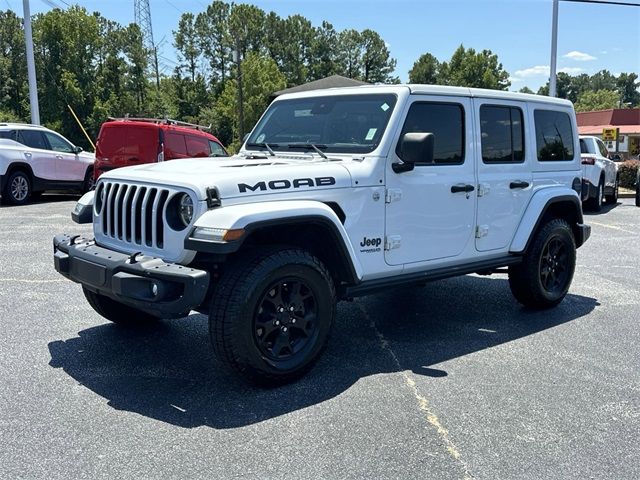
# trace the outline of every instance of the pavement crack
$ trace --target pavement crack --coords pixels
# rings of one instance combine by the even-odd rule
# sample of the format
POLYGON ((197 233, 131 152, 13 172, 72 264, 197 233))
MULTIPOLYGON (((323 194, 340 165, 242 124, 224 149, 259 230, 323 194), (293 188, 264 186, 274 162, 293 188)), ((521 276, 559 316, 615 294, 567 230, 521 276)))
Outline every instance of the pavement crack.
POLYGON ((450 437, 449 432, 442 424, 437 416, 430 407, 428 399, 420 393, 416 382, 413 378, 412 374, 403 368, 397 356, 391 347, 388 341, 376 326, 375 321, 372 320, 363 304, 359 302, 354 302, 362 312, 376 336, 381 348, 389 354, 397 370, 402 376, 406 387, 410 390, 416 401, 419 409, 424 415, 427 421, 436 431, 444 445, 446 450, 451 457, 459 463, 463 470, 464 474, 463 479, 468 480, 475 478, 470 472, 467 464, 462 458, 460 451, 450 437))

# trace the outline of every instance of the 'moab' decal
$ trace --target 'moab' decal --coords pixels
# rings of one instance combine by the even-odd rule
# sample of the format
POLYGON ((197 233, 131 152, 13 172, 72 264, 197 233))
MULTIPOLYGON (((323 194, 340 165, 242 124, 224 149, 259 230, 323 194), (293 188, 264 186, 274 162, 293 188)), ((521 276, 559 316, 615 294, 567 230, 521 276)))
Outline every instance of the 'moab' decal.
POLYGON ((238 183, 239 192, 244 193, 248 191, 257 192, 255 191, 277 190, 281 190, 293 188, 329 186, 334 185, 336 182, 334 177, 317 177, 313 178, 302 178, 290 180, 286 179, 273 180, 269 181, 260 181, 253 185, 242 183, 238 183))

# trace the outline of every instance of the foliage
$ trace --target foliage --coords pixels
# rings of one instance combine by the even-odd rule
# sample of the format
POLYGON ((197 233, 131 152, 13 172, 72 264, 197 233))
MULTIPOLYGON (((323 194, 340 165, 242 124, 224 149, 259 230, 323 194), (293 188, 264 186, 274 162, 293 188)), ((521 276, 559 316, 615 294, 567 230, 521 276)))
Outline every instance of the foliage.
POLYGON ((618 165, 619 185, 624 188, 632 189, 635 188, 636 181, 637 177, 637 172, 640 167, 640 160, 628 160, 618 165))
POLYGON ((586 91, 580 94, 576 103, 575 104, 575 110, 578 112, 611 109, 618 107, 619 103, 619 95, 616 91, 603 89, 602 90, 592 91, 586 91))
POLYGON ((486 49, 478 52, 472 48, 467 49, 461 44, 453 54, 449 61, 440 63, 435 57, 428 53, 421 56, 414 64, 409 73, 410 82, 482 88, 501 90, 505 90, 510 86, 509 75, 498 60, 497 55, 486 49))
POLYGON ((534 94, 535 92, 528 87, 526 86, 524 86, 517 92, 521 93, 530 94, 534 94))

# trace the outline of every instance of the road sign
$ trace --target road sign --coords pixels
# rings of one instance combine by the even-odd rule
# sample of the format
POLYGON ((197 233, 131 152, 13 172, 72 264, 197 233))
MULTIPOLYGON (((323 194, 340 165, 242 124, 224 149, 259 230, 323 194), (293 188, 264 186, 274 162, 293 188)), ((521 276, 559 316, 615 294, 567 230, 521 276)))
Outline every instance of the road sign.
POLYGON ((617 129, 615 128, 610 129, 608 128, 604 128, 602 132, 602 140, 607 141, 615 141, 617 138, 617 129))

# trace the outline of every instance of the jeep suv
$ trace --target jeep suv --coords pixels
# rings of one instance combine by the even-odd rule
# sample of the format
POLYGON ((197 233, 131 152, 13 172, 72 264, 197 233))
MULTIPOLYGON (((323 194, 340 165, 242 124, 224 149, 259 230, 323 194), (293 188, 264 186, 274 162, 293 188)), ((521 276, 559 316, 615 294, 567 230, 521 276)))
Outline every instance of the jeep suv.
POLYGON ((71 216, 78 222, 93 222, 93 237, 59 235, 54 238, 54 267, 64 276, 82 284, 87 301, 101 315, 118 324, 149 322, 157 318, 181 318, 193 310, 208 314, 212 348, 221 362, 251 380, 277 384, 299 377, 312 366, 325 346, 336 312, 336 302, 396 286, 405 286, 475 272, 488 274, 508 266, 509 285, 517 301, 531 308, 550 308, 560 303, 568 292, 576 263, 576 250, 589 238, 590 226, 584 225, 581 204, 581 158, 574 111, 571 102, 541 96, 454 87, 408 85, 355 87, 282 95, 270 105, 236 156, 220 160, 188 160, 121 169, 102 175, 96 189, 79 200, 71 216))
POLYGON ((14 123, 0 123, 0 189, 3 201, 16 205, 26 204, 31 197, 48 190, 64 190, 84 193, 93 187, 93 169, 94 155, 82 152, 82 148, 74 145, 61 135, 42 126, 14 123))
POLYGON ((176 159, 206 157, 228 157, 227 152, 216 137, 204 131, 205 128, 194 124, 165 119, 128 118, 111 118, 101 126, 97 143, 95 167, 95 178, 97 179, 105 172, 117 168, 176 159))

